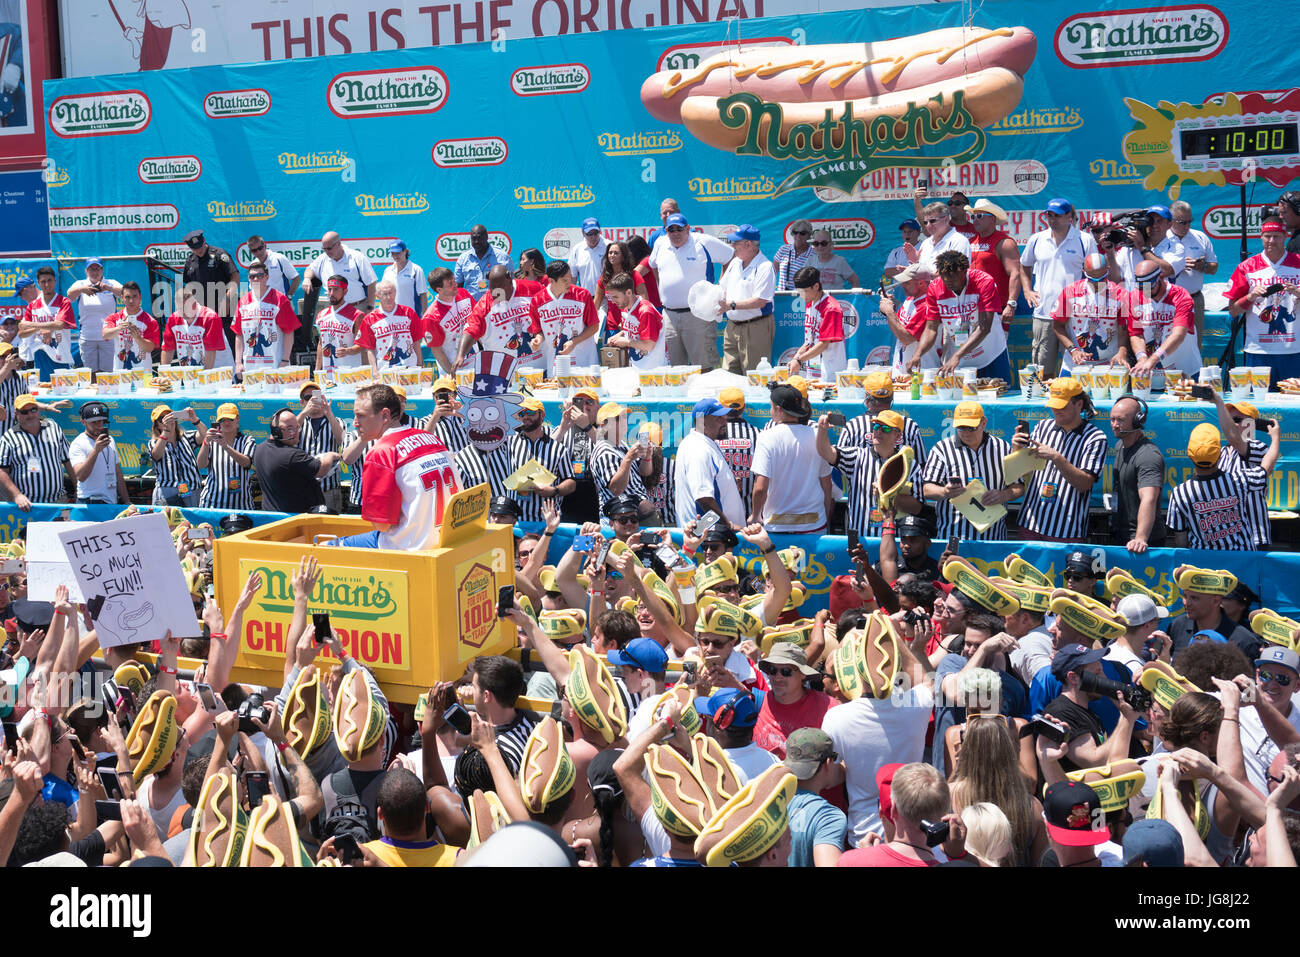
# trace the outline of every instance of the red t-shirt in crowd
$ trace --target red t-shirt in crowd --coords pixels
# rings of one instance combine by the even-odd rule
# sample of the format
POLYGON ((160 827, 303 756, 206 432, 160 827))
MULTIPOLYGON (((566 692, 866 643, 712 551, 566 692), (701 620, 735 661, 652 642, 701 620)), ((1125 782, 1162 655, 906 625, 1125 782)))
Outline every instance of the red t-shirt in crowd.
POLYGON ((931 867, 939 865, 937 861, 922 861, 904 855, 883 844, 848 851, 841 855, 836 866, 841 867, 931 867))
POLYGON ((753 742, 782 760, 786 757, 785 744, 787 737, 795 730, 805 727, 820 728, 825 714, 836 702, 824 692, 808 691, 796 702, 790 705, 780 704, 771 693, 765 696, 755 727, 753 742))
POLYGON ((996 230, 987 237, 981 237, 976 234, 970 235, 971 257, 971 266, 988 274, 994 281, 998 289, 1001 301, 1005 308, 1009 287, 1009 276, 1002 259, 996 252, 1003 241, 1011 237, 1005 231, 996 230))

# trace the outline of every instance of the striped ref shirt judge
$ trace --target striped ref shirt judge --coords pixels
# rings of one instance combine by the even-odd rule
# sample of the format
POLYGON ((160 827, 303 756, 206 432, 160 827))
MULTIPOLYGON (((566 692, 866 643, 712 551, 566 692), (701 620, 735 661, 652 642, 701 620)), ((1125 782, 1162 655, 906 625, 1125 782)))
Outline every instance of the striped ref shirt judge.
MULTIPOLYGON (((877 496, 874 488, 884 463, 877 455, 872 445, 843 445, 843 438, 835 447, 837 455, 834 465, 841 473, 846 483, 847 503, 846 527, 865 537, 879 537, 884 517, 877 505, 877 496)), ((903 491, 920 500, 922 472, 915 460, 903 491)))
MULTIPOLYGON (((67 501, 64 480, 65 473, 70 474, 69 447, 66 437, 58 425, 53 420, 41 420, 38 431, 33 435, 20 427, 12 428, 0 437, 0 467, 6 471, 19 492, 33 503, 63 503, 67 501)), ((28 416, 40 415, 33 411, 28 416)))
MULTIPOLYGON (((1019 517, 1020 528, 1046 539, 1082 542, 1087 530, 1090 492, 1081 492, 1068 482, 1054 463, 1048 462, 1045 467, 1028 477, 1024 504, 1019 517)), ((1106 436, 1101 430, 1085 421, 1073 430, 1067 431, 1058 426, 1054 418, 1048 418, 1035 425, 1030 437, 1033 442, 1058 450, 1071 465, 1092 476, 1094 483, 1101 473, 1108 448, 1106 436)))
MULTIPOLYGON (((209 461, 207 474, 203 480, 199 502, 201 508, 236 510, 251 510, 253 506, 251 483, 252 469, 241 466, 230 454, 230 449, 218 442, 208 442, 209 461)), ((233 450, 251 459, 257 443, 253 436, 240 432, 231 444, 233 450)))
POLYGON ((1170 532, 1187 534, 1187 547, 1211 550, 1257 550, 1256 533, 1248 513, 1247 500, 1267 489, 1267 476, 1261 467, 1240 467, 1230 471, 1216 471, 1209 475, 1196 474, 1173 488, 1170 493, 1166 523, 1170 532))
MULTIPOLYGON (((517 429, 508 436, 511 468, 512 472, 534 459, 556 476, 554 485, 572 477, 572 463, 566 448, 545 430, 537 440, 531 440, 517 429)), ((520 521, 545 522, 541 507, 547 499, 535 494, 522 495, 506 491, 521 508, 520 521)), ((561 503, 557 497, 556 503, 557 509, 561 503)))
MULTIPOLYGON (((1261 547, 1272 545, 1271 522, 1268 512, 1268 497, 1267 480, 1269 470, 1265 472, 1266 478, 1265 488, 1257 491, 1252 488, 1243 503, 1244 516, 1251 525, 1256 543, 1261 547)), ((1261 467, 1269 446, 1258 439, 1249 439, 1247 443, 1247 455, 1244 460, 1232 446, 1225 443, 1217 466, 1224 472, 1232 472, 1246 468, 1261 467)))
MULTIPOLYGON (((868 412, 848 420, 836 444, 840 449, 851 446, 866 447, 871 445, 871 424, 874 416, 868 412)), ((904 424, 903 443, 912 447, 917 465, 923 469, 927 463, 928 455, 918 423, 911 417, 906 415, 904 424)))
MULTIPOLYGON (((956 477, 965 485, 977 478, 992 492, 1004 487, 1003 458, 1011 452, 1011 446, 1007 441, 986 433, 978 448, 970 448, 956 435, 943 439, 933 447, 923 472, 923 482, 946 486, 951 478, 956 477)), ((1003 540, 1008 537, 1005 517, 980 534, 947 499, 939 498, 935 503, 938 538, 945 539, 956 536, 964 540, 980 539, 1003 540)))

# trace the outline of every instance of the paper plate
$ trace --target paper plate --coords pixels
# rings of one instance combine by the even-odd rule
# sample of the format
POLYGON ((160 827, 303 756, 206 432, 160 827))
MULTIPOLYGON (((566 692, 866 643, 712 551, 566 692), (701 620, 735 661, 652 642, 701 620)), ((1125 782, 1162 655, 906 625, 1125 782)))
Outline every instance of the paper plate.
POLYGON ((688 293, 688 307, 693 314, 701 320, 718 322, 722 320, 722 312, 719 303, 722 293, 719 285, 702 280, 692 286, 688 293))

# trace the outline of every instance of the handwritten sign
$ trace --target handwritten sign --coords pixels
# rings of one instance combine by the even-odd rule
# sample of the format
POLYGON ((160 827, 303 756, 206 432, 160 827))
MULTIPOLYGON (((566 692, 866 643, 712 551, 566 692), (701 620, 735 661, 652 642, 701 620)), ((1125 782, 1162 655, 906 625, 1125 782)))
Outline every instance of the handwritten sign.
POLYGON ((176 638, 199 636, 201 631, 165 517, 159 511, 62 531, 57 533, 95 626, 101 648, 161 639, 169 629, 176 638))
POLYGON ((27 529, 27 562, 28 598, 38 601, 54 601, 56 587, 61 584, 68 586, 70 599, 75 605, 84 602, 78 582, 58 536, 59 532, 85 528, 97 524, 93 522, 30 522, 27 529))

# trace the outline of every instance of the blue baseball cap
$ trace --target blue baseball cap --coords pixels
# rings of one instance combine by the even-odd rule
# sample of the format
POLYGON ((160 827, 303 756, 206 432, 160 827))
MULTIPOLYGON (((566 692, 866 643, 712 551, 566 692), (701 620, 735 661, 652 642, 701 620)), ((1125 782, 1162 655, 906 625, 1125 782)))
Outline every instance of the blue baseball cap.
POLYGON ((752 694, 732 688, 719 690, 709 697, 694 699, 693 704, 698 714, 702 716, 714 716, 725 706, 734 700, 734 716, 728 727, 740 728, 753 727, 756 723, 765 695, 763 691, 755 691, 752 694))
POLYGON ((726 417, 732 410, 714 397, 708 397, 698 401, 693 408, 693 418, 698 418, 702 416, 711 416, 726 417))
POLYGON ((898 228, 900 229, 912 229, 920 231, 921 227, 919 222, 915 219, 906 219, 901 222, 898 228))
POLYGON ((35 285, 34 281, 30 278, 26 276, 22 276, 16 280, 14 288, 15 292, 19 292, 28 287, 35 285))
POLYGON ((1181 836, 1175 827, 1167 821, 1148 817, 1135 823, 1127 829, 1123 838, 1124 862, 1126 866, 1140 859, 1148 866, 1161 867, 1184 867, 1184 846, 1181 836))
POLYGON ((581 230, 584 234, 592 232, 596 232, 600 231, 600 225, 597 219, 593 217, 588 217, 582 221, 581 230))
POLYGON ((1276 665, 1288 668, 1300 675, 1300 654, 1290 649, 1279 646, 1269 646, 1262 649, 1254 664, 1258 665, 1276 665))
POLYGON ((409 250, 407 245, 402 239, 398 239, 389 244, 388 251, 392 253, 405 251, 409 250))
POLYGON ((1063 198, 1054 198, 1049 201, 1046 206, 1047 212, 1058 214, 1069 214, 1074 212, 1074 208, 1070 202, 1063 198))
POLYGON ((756 242, 760 241, 760 230, 751 224, 742 224, 733 232, 726 237, 729 242, 734 242, 743 240, 756 242))
POLYGON ((669 228, 675 226, 679 226, 684 228, 688 226, 687 220, 684 215, 679 212, 670 214, 665 221, 665 228, 669 228))
POLYGON ((1227 639, 1223 634, 1216 630, 1208 629, 1201 629, 1193 634, 1191 641, 1209 641, 1217 643, 1226 643, 1227 639))
POLYGON ((1147 208, 1147 213, 1156 215, 1166 219, 1172 220, 1172 213, 1169 207, 1165 205, 1157 204, 1147 208))
POLYGON ((86 260, 85 267, 96 266, 103 267, 103 263, 101 259, 96 257, 86 260))
POLYGON ((625 649, 613 649, 606 654, 609 664, 635 667, 652 674, 665 673, 668 660, 668 654, 657 641, 649 638, 638 638, 628 643, 625 649))
POLYGON ((1051 662, 1051 674, 1059 680, 1063 680, 1068 671, 1080 671, 1089 664, 1103 659, 1107 653, 1105 649, 1090 649, 1080 644, 1070 644, 1056 652, 1051 662))

